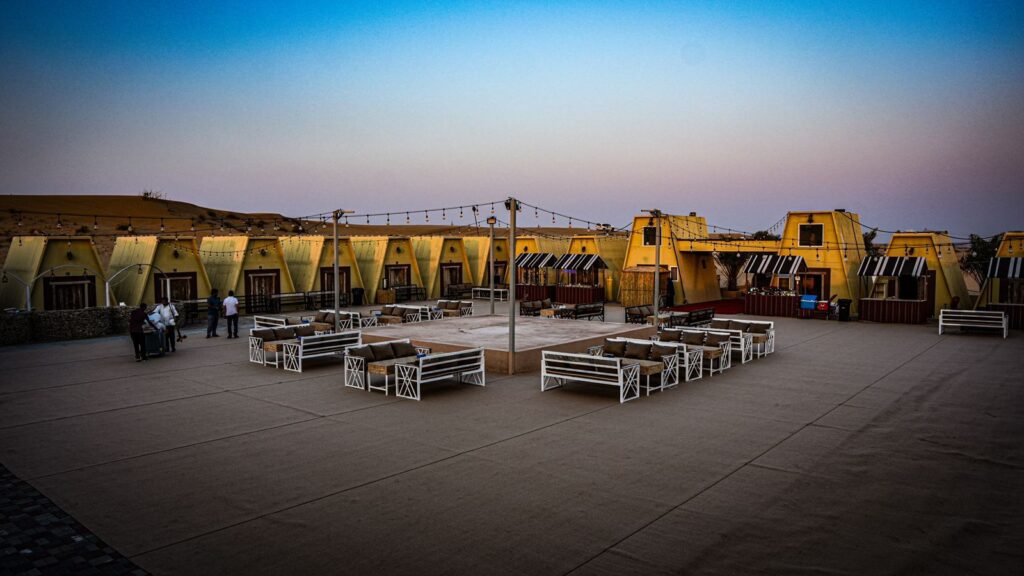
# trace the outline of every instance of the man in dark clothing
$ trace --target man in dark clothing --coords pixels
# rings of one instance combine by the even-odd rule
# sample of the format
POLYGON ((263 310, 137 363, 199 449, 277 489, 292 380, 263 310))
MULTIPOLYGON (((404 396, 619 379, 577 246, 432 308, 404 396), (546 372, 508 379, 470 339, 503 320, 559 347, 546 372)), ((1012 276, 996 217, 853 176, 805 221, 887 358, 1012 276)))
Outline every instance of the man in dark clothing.
POLYGON ((133 345, 136 361, 148 360, 148 355, 146 349, 144 327, 147 322, 155 330, 156 326, 150 321, 146 312, 146 303, 140 303, 139 307, 131 312, 129 319, 129 332, 133 345))
POLYGON ((206 338, 219 337, 217 331, 219 316, 222 306, 222 301, 218 295, 218 289, 212 288, 211 294, 207 300, 208 310, 207 309, 208 318, 207 333, 206 338))

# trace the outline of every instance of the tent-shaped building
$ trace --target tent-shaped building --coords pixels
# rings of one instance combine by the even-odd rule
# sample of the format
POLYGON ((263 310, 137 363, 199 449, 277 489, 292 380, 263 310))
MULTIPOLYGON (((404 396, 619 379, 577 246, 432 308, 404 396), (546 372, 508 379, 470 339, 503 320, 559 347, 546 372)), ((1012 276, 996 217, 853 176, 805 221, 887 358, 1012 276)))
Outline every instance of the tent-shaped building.
POLYGON ((892 235, 884 256, 865 257, 857 270, 863 284, 862 291, 868 297, 860 298, 860 320, 886 322, 922 323, 945 308, 959 308, 968 304, 968 293, 952 241, 947 234, 935 232, 901 232, 892 235))
POLYGON ((204 299, 209 296, 210 284, 200 258, 197 244, 193 237, 142 236, 122 237, 116 239, 107 272, 114 301, 134 307, 143 302, 153 305, 166 295, 174 302, 186 302, 204 299))
POLYGON ((1009 326, 1016 329, 1024 328, 1024 231, 1011 231, 1003 235, 995 257, 991 259, 986 270, 986 275, 974 308, 1001 311, 1007 314, 1009 326))
MULTIPOLYGON (((489 286, 490 250, 491 244, 489 236, 468 236, 463 239, 474 284, 485 287, 489 286)), ((506 233, 499 237, 497 233, 494 242, 494 286, 503 287, 508 284, 507 276, 509 260, 508 239, 506 233)))
POLYGON ((218 289, 222 298, 232 289, 248 314, 275 310, 275 296, 295 292, 295 288, 285 260, 279 237, 219 236, 204 237, 200 246, 200 257, 208 276, 211 289, 218 289))
POLYGON ((647 216, 635 216, 624 257, 618 300, 625 306, 652 305, 655 274, 657 235, 660 228, 659 294, 667 305, 676 305, 715 301, 721 298, 712 245, 703 241, 709 237, 705 218, 692 214, 687 216, 675 215, 664 215, 658 218, 647 216))
POLYGON ((3 267, 3 281, 0 285, 0 305, 4 308, 17 308, 39 310, 53 310, 76 309, 106 305, 104 296, 106 277, 101 266, 99 257, 91 237, 85 236, 16 236, 11 239, 11 244, 3 267))
POLYGON ((408 237, 367 236, 350 238, 365 290, 366 302, 382 304, 405 300, 426 298, 419 267, 411 241, 408 237))
MULTIPOLYGON (((297 292, 306 292, 312 299, 312 303, 321 308, 334 308, 334 241, 332 237, 318 236, 295 236, 281 239, 285 260, 297 292)), ((362 304, 363 281, 356 259, 355 252, 350 237, 340 237, 338 241, 338 276, 342 305, 362 304)))
POLYGON ((449 290, 455 285, 473 285, 473 276, 464 242, 461 237, 423 236, 411 238, 427 299, 434 299, 452 297, 449 290))

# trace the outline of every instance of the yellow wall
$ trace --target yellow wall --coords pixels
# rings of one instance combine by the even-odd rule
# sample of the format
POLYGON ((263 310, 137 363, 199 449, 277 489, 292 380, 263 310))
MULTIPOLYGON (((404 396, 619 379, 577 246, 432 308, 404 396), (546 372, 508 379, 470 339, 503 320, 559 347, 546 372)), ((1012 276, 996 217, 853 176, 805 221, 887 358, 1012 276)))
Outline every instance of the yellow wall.
MULTIPOLYGON (((281 243, 286 262, 296 290, 302 292, 321 291, 321 284, 319 270, 325 267, 333 267, 334 259, 334 244, 333 237, 317 236, 282 237, 281 243)), ((339 267, 348 267, 350 271, 350 288, 362 288, 363 284, 350 238, 341 236, 338 243, 339 267)))
MULTIPOLYGON (((471 236, 463 238, 468 260, 472 273, 473 283, 478 286, 488 286, 488 279, 490 240, 488 236, 471 236)), ((508 242, 507 237, 495 236, 495 262, 506 262, 506 271, 508 263, 508 242)), ((507 284, 507 271, 503 280, 507 284)))
MULTIPOLYGON (((5 262, 4 269, 12 277, 3 285, 2 298, 4 307, 24 308, 25 287, 13 278, 15 276, 24 282, 31 283, 38 275, 49 276, 49 270, 62 266, 61 268, 53 270, 53 277, 78 276, 85 275, 94 276, 95 302, 97 306, 105 306, 105 274, 101 266, 97 252, 90 237, 14 237, 5 262), (67 258, 70 251, 71 259, 67 258)), ((44 310, 44 282, 41 276, 32 285, 31 297, 33 310, 44 310)))
MULTIPOLYGON (((996 257, 1003 258, 1024 257, 1024 231, 1010 231, 1003 234, 1000 244, 996 252, 996 257)), ((1003 281, 995 278, 991 279, 986 278, 983 282, 977 299, 974 306, 977 309, 984 308, 984 306, 990 303, 999 303, 1001 287, 999 283, 1003 281)))
POLYGON ((623 264, 629 241, 628 237, 620 236, 593 236, 576 236, 571 239, 566 254, 598 254, 608 267, 604 272, 605 276, 605 298, 609 301, 615 301, 618 297, 623 264))
POLYGON ((285 260, 283 249, 279 238, 274 237, 223 236, 217 237, 209 236, 202 239, 200 250, 200 256, 208 275, 211 288, 217 288, 221 297, 226 296, 229 290, 233 290, 237 296, 244 296, 246 291, 244 270, 271 270, 275 269, 280 271, 280 293, 295 292, 295 288, 285 260))
POLYGON ((928 270, 935 271, 935 305, 933 313, 937 316, 941 309, 951 307, 953 297, 959 297, 959 307, 963 308, 969 305, 969 296, 951 239, 946 235, 929 232, 920 233, 899 233, 892 235, 885 256, 896 257, 918 257, 925 258, 928 270))
POLYGON ((473 283, 473 277, 462 238, 454 237, 425 236, 411 238, 424 287, 427 299, 437 299, 442 297, 441 288, 441 278, 440 265, 445 264, 460 264, 462 268, 463 283, 473 283))
POLYGON ((365 290, 366 303, 376 302, 376 294, 381 287, 385 265, 409 265, 411 269, 411 279, 414 285, 423 286, 419 268, 412 245, 409 238, 376 236, 351 237, 352 243, 365 290))
POLYGON ((829 269, 831 287, 825 298, 835 294, 841 299, 852 299, 854 310, 861 295, 860 280, 856 275, 860 264, 865 255, 862 232, 858 214, 832 211, 801 211, 789 212, 779 245, 779 255, 797 255, 803 257, 809 269, 829 269), (822 224, 823 237, 825 245, 819 248, 811 247, 803 247, 799 245, 799 225, 807 223, 812 217, 814 224, 822 224))
POLYGON ((117 277, 112 279, 112 300, 134 307, 143 302, 151 305, 155 303, 156 283, 163 281, 160 270, 172 276, 176 272, 196 273, 196 293, 193 298, 201 299, 208 297, 210 286, 206 273, 198 254, 198 247, 193 237, 182 238, 146 236, 144 237, 121 237, 117 239, 111 257, 107 274, 111 277, 126 266, 143 264, 143 274, 138 274, 130 269, 120 273, 117 277))
MULTIPOLYGON (((660 264, 671 272, 671 268, 678 268, 677 279, 673 281, 674 305, 713 301, 722 298, 712 254, 713 245, 699 241, 708 237, 706 220, 699 216, 666 215, 657 220, 661 230, 660 264)), ((625 255, 623 268, 627 269, 639 266, 647 266, 654 269, 656 247, 643 245, 643 229, 651 223, 651 216, 635 216, 625 255)))

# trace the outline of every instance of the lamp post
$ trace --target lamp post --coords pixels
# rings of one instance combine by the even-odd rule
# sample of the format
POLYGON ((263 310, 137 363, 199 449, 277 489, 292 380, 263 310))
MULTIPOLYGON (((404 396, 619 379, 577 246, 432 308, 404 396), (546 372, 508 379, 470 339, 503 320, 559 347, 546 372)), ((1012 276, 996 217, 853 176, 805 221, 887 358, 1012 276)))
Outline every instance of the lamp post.
POLYGON ((340 284, 339 253, 339 233, 338 229, 340 217, 345 214, 351 213, 351 210, 336 210, 332 212, 333 226, 333 270, 334 322, 334 333, 340 333, 340 284))
POLYGON ((495 314, 494 278, 495 274, 495 269, 494 228, 497 221, 496 217, 490 215, 486 221, 490 228, 489 233, 489 294, 490 316, 495 314))
POLYGON ((648 212, 651 216, 651 220, 655 225, 655 259, 654 286, 653 321, 656 328, 657 328, 659 321, 660 279, 660 263, 661 241, 661 224, 660 219, 663 213, 658 209, 645 209, 644 212, 648 212))
POLYGON ((511 196, 505 203, 509 211, 509 248, 510 252, 509 289, 509 340, 508 363, 508 374, 515 374, 515 326, 516 304, 516 265, 515 261, 516 249, 516 217, 518 209, 518 201, 511 196))

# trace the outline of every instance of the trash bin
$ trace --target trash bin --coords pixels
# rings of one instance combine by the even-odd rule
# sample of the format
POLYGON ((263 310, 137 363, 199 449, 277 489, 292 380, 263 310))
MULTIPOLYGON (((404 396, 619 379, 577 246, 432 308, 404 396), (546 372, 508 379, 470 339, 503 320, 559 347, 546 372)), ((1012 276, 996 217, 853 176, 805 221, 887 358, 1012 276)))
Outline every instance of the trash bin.
POLYGON ((359 287, 351 289, 352 303, 353 306, 359 306, 363 305, 364 289, 359 287))
POLYGON ((850 321, 850 312, 852 303, 852 299, 838 299, 838 320, 844 322, 850 321))

